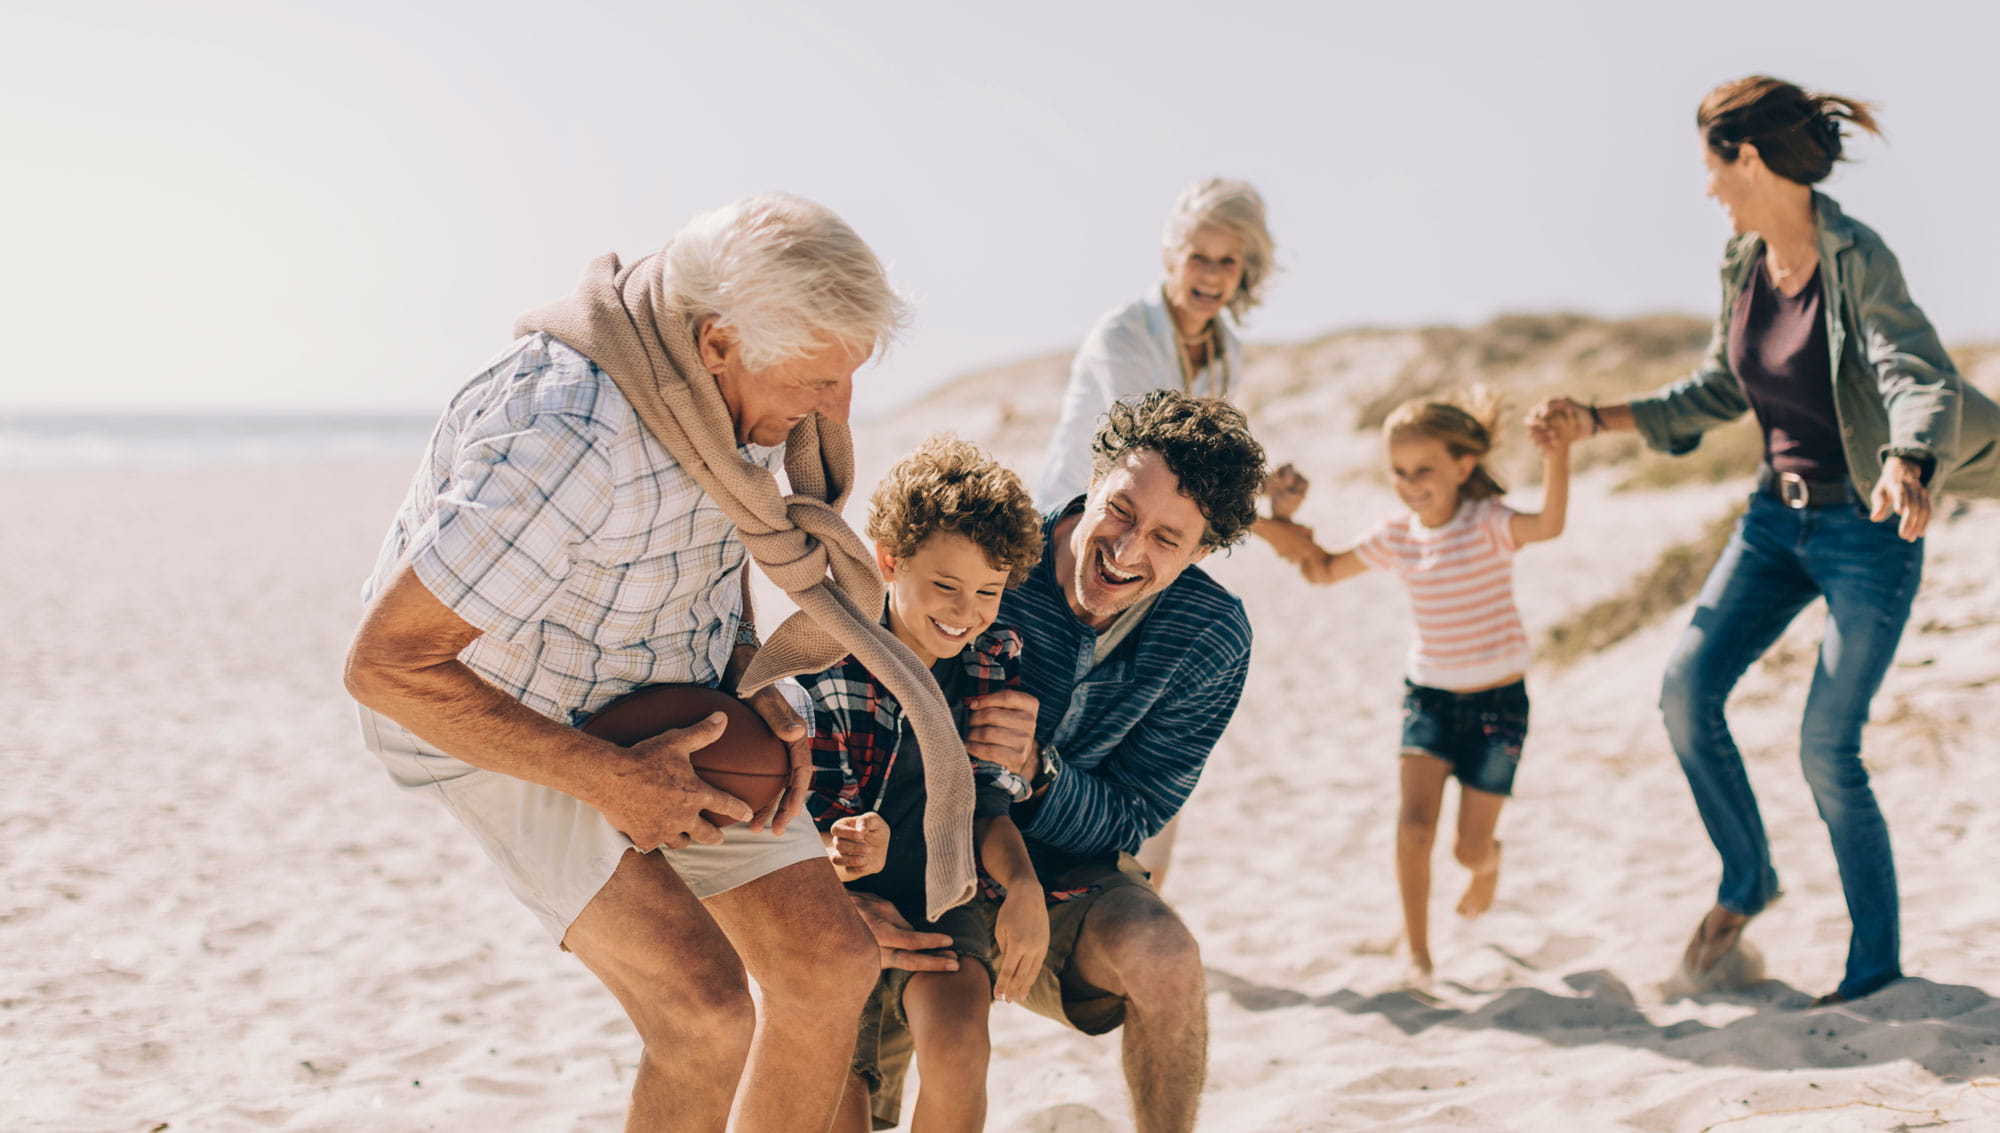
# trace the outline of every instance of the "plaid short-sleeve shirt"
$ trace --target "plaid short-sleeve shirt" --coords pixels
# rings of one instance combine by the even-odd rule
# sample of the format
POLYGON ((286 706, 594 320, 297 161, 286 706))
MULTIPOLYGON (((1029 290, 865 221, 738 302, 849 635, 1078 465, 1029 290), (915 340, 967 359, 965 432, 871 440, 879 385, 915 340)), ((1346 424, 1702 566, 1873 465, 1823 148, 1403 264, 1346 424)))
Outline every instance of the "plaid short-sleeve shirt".
MULTIPOLYGON (((732 523, 646 428, 608 375, 581 354, 542 333, 521 338, 457 394, 441 419, 363 593, 369 599, 389 581, 406 557, 429 592, 482 633, 460 656, 477 674, 546 716, 571 724, 631 688, 662 682, 716 683, 726 664, 741 609, 741 574, 746 554, 732 523)), ((783 449, 744 445, 743 456, 773 470, 781 463, 783 449)))

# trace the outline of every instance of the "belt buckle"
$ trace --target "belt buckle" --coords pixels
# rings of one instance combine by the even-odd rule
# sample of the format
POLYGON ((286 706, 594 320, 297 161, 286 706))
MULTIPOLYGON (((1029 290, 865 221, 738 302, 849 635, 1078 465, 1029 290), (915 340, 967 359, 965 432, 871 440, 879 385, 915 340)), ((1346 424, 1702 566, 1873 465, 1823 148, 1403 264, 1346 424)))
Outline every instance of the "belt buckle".
POLYGON ((1810 503, 1810 489, 1807 481, 1797 473, 1787 472, 1778 472, 1777 477, 1778 495, 1784 505, 1790 509, 1799 510, 1807 508, 1810 503))

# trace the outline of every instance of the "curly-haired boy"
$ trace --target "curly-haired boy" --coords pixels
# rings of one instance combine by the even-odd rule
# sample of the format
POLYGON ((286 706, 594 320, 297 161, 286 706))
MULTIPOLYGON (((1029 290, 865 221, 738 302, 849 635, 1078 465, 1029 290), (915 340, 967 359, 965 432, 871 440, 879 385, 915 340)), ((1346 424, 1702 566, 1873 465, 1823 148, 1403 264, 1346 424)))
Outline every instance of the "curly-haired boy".
MULTIPOLYGON (((902 1083, 912 1052, 925 1068, 914 1121, 921 1127, 980 1128, 984 1119, 990 1001, 1017 998, 1038 975, 1048 938, 1048 917, 1033 866, 1009 810, 1030 793, 1025 781, 1004 767, 975 758, 975 830, 983 894, 932 923, 924 919, 925 844, 921 832, 926 793, 916 737, 894 699, 853 657, 802 680, 815 701, 814 782, 808 806, 825 836, 836 871, 862 901, 885 901, 913 928, 943 935, 960 961, 951 971, 885 970, 863 1013, 850 1082, 834 1128, 858 1132, 892 1126, 900 1119, 902 1083)), ((964 733, 969 699, 1019 686, 1020 634, 994 624, 1004 590, 1023 581, 1042 553, 1041 522, 1020 479, 976 447, 951 437, 933 437, 890 471, 872 497, 868 529, 888 591, 882 623, 931 668, 964 733)))

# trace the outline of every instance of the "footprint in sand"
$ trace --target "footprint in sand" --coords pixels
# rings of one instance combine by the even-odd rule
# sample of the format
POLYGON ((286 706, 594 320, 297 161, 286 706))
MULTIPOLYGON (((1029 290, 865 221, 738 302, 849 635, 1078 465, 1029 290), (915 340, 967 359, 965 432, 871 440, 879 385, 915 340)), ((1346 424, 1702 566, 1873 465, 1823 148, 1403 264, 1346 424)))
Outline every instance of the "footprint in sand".
POLYGON ((156 1074, 173 1056, 173 1048, 166 1043, 148 1040, 100 1051, 93 1059, 103 1073, 112 1077, 127 1077, 156 1074))
POLYGON ((456 1061, 473 1045, 470 1039, 454 1039, 427 1047, 419 1051, 398 1056, 398 1064, 404 1068, 421 1072, 449 1066, 456 1061))
POLYGON ((226 953, 232 951, 238 946, 273 935, 274 927, 269 921, 258 920, 218 929, 211 929, 201 937, 201 947, 209 953, 226 953))
POLYGON ((1034 1113, 1009 1128, 1009 1133, 1112 1133, 1117 1127, 1097 1110, 1081 1104, 1063 1104, 1034 1113))
POLYGON ((482 1077, 469 1077, 461 1080, 460 1085, 466 1090, 478 1093, 497 1095, 523 1097, 541 1093, 545 1087, 541 1084, 522 1082, 512 1082, 482 1077))

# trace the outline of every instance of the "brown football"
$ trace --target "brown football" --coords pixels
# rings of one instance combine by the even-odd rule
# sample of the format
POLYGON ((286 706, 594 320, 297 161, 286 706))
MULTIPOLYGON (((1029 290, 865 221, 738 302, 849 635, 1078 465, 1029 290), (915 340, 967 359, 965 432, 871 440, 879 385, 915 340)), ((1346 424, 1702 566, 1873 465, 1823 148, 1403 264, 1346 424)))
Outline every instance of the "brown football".
MULTIPOLYGON (((791 772, 789 753, 762 719, 740 699, 720 690, 697 684, 663 684, 642 687, 611 701, 581 724, 581 731, 627 747, 671 729, 687 727, 719 709, 729 719, 721 738, 690 755, 694 771, 706 782, 743 800, 754 810, 764 810, 780 796, 791 772)), ((728 816, 705 810, 701 816, 720 827, 733 823, 728 816)))

